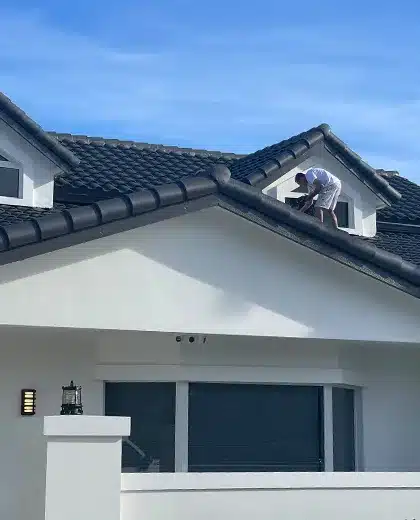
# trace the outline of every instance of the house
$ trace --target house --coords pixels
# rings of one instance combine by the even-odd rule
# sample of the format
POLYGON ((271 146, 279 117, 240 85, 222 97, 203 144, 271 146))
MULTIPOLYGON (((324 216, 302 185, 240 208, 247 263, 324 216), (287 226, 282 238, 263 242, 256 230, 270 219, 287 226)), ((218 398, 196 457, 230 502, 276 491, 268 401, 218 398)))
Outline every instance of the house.
POLYGON ((10 519, 43 518, 45 443, 40 433, 43 417, 60 413, 61 387, 73 380, 82 387, 85 414, 131 416, 131 435, 123 450, 123 471, 196 472, 411 472, 420 470, 418 402, 420 398, 420 382, 418 377, 420 330, 420 187, 392 172, 373 169, 339 139, 325 124, 247 156, 49 133, 45 132, 3 94, 0 98, 0 376, 1 425, 0 450, 0 517, 10 519), (293 181, 295 172, 315 165, 328 168, 341 178, 343 188, 339 210, 341 230, 336 231, 284 203, 301 195, 293 181), (36 415, 20 416, 21 390, 36 390, 36 415))

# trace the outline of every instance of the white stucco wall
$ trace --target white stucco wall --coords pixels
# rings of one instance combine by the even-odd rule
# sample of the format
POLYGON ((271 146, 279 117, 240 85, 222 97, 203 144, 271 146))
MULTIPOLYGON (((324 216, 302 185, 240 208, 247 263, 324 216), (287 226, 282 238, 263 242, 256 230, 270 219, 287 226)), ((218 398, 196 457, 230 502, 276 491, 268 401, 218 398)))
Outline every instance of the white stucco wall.
POLYGON ((211 209, 147 226, 0 267, 0 324, 131 330, 139 330, 289 337, 305 337, 375 341, 419 342, 420 338, 418 319, 420 308, 419 300, 342 265, 220 208, 211 209))
POLYGON ((7 331, 2 330, 0 348, 0 411, 1 415, 0 428, 0 518, 10 520, 43 520, 45 476, 45 439, 42 435, 42 415, 54 415, 60 412, 62 385, 68 384, 72 378, 83 386, 86 413, 102 413, 102 383, 93 379, 94 351, 84 339, 75 335, 71 341, 64 334, 50 333, 7 331), (21 388, 33 388, 37 390, 37 414, 33 417, 20 417, 20 392, 21 388))
POLYGON ((0 155, 5 155, 6 158, 15 163, 20 167, 22 173, 21 198, 13 198, 0 196, 0 204, 17 205, 33 207, 48 208, 53 206, 53 192, 54 186, 53 177, 59 170, 57 166, 34 147, 14 130, 6 124, 0 118, 0 155))
POLYGON ((379 345, 350 342, 344 345, 333 341, 279 340, 268 338, 209 337, 205 344, 176 343, 173 335, 127 332, 91 332, 70 330, 50 331, 37 329, 15 330, 1 328, 0 334, 0 409, 2 414, 0 444, 0 518, 11 520, 42 520, 45 459, 45 443, 41 430, 42 416, 58 414, 60 409, 61 387, 72 379, 82 385, 85 414, 103 414, 103 379, 126 381, 188 380, 320 384, 344 383, 362 386, 363 408, 363 456, 366 471, 411 471, 420 469, 420 453, 417 446, 420 433, 420 418, 417 412, 420 395, 420 383, 416 372, 420 362, 420 353, 417 348, 400 345, 389 349, 379 345), (37 389, 37 413, 35 417, 20 417, 20 389, 28 387, 37 389))
POLYGON ((417 410, 420 397, 420 380, 419 376, 420 354, 418 348, 405 347, 395 348, 383 348, 373 345, 368 348, 347 349, 340 359, 340 366, 349 368, 352 372, 351 378, 354 384, 362 386, 363 416, 364 466, 367 471, 420 471, 420 452, 418 444, 420 437, 420 415, 417 410))
POLYGON ((376 518, 387 520, 417 518, 420 493, 420 474, 366 474, 361 476, 352 474, 301 474, 297 473, 273 474, 248 474, 187 475, 122 475, 121 520, 136 520, 140 517, 156 520, 165 520, 169 517, 173 520, 227 520, 234 517, 243 520, 288 518, 295 520, 369 520, 376 518))

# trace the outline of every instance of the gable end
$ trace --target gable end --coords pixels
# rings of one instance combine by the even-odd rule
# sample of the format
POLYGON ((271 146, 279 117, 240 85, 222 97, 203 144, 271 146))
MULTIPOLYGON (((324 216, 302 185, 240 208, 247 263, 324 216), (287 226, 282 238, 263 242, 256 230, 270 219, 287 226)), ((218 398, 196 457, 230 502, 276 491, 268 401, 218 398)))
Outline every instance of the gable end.
POLYGON ((250 155, 237 161, 233 171, 240 171, 241 163, 246 171, 252 167, 253 160, 256 164, 254 171, 247 173, 243 180, 249 184, 263 188, 295 167, 309 156, 309 151, 313 152, 315 147, 321 143, 331 154, 339 160, 366 185, 388 205, 401 199, 401 194, 390 185, 383 176, 365 162, 331 131, 329 125, 322 124, 292 138, 250 155), (261 161, 261 157, 265 157, 265 161, 261 161))

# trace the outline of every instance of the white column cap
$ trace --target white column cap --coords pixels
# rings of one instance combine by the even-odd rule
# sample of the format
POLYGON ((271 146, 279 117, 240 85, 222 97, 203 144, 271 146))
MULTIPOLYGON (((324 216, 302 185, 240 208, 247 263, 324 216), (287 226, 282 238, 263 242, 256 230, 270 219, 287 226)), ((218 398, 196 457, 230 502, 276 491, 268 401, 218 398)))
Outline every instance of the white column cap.
POLYGON ((58 437, 125 437, 130 435, 131 425, 131 417, 71 415, 58 415, 56 416, 48 416, 44 417, 44 425, 43 432, 45 436, 58 437))

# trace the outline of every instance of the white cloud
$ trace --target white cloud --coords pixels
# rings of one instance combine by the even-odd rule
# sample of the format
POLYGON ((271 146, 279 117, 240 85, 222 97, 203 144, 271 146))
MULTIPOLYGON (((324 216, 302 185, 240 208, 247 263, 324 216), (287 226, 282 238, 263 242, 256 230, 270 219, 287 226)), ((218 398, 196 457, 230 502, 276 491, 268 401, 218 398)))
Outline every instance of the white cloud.
MULTIPOLYGON (((245 38, 240 32, 227 34, 199 34, 186 45, 163 52, 130 52, 98 43, 95 39, 65 32, 46 23, 40 10, 27 11, 25 15, 0 10, 2 29, 0 33, 0 77, 2 89, 29 114, 50 129, 88 133, 94 127, 96 135, 107 134, 110 127, 120 136, 143 139, 152 134, 168 142, 168 138, 190 139, 192 145, 214 148, 216 143, 226 149, 245 151, 280 140, 322 122, 328 122, 342 139, 362 143, 367 155, 389 161, 375 166, 392 169, 391 163, 401 165, 401 173, 413 175, 420 163, 415 137, 420 131, 420 92, 411 59, 418 59, 414 52, 404 54, 408 42, 400 45, 395 42, 387 50, 385 61, 404 56, 414 81, 408 102, 400 92, 406 82, 396 84, 393 92, 389 67, 381 68, 378 59, 384 55, 380 42, 368 45, 367 35, 339 34, 340 29, 324 31, 317 27, 317 38, 313 38, 307 28, 293 27, 276 31, 247 33, 245 38), (370 62, 346 60, 365 50, 370 62)), ((404 70, 405 63, 403 59, 398 66, 404 70)))

